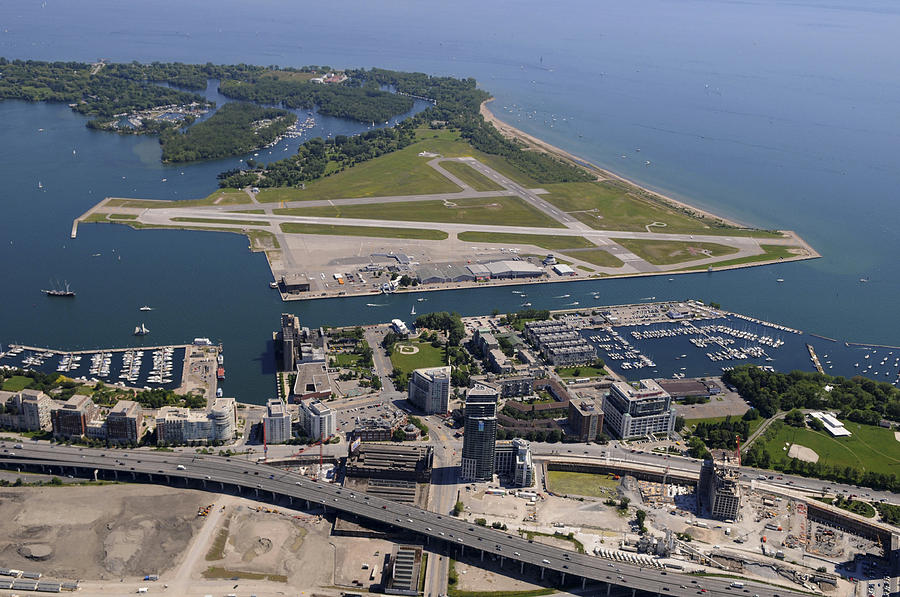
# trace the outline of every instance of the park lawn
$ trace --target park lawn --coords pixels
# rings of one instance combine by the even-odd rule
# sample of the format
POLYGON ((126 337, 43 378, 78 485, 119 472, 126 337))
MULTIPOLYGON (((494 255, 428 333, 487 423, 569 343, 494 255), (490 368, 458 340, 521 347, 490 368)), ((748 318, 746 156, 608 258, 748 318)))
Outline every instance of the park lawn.
POLYGON ((480 242, 501 244, 505 243, 531 245, 550 250, 555 250, 589 248, 596 248, 595 244, 583 237, 567 236, 536 235, 512 233, 497 233, 469 231, 459 233, 457 236, 460 241, 469 242, 480 242))
POLYGON ((421 222, 440 222, 485 225, 493 225, 499 223, 510 226, 523 226, 557 228, 563 225, 516 197, 495 197, 491 198, 479 198, 457 199, 447 202, 436 200, 367 204, 321 206, 323 207, 274 209, 276 215, 290 215, 316 217, 333 217, 359 219, 370 219, 421 222))
POLYGON ((722 256, 738 252, 737 248, 716 243, 706 243, 690 241, 665 241, 641 239, 614 239, 613 241, 652 264, 657 265, 667 265, 696 260, 722 256), (700 251, 708 251, 708 255, 700 251))
POLYGON ((837 467, 851 467, 863 472, 870 471, 888 474, 900 474, 900 443, 895 439, 893 430, 846 421, 844 426, 853 435, 842 438, 833 438, 825 432, 817 432, 810 429, 803 429, 784 425, 769 441, 764 438, 769 434, 769 430, 757 441, 763 441, 764 449, 769 453, 772 464, 787 459, 786 443, 802 445, 815 451, 819 456, 819 461, 837 467))
POLYGON ((462 162, 452 161, 442 161, 439 165, 446 170, 457 177, 477 191, 492 191, 503 190, 502 186, 490 179, 467 164, 462 162))
POLYGON ((446 240, 449 235, 445 232, 437 230, 406 228, 399 228, 316 224, 294 223, 280 223, 281 232, 292 234, 306 234, 344 236, 354 236, 388 238, 418 239, 427 240, 446 240))
POLYGON ((429 342, 412 342, 399 342, 394 346, 391 358, 392 366, 400 369, 405 373, 409 373, 415 369, 445 366, 446 360, 443 349, 432 347, 429 342), (404 354, 400 352, 399 346, 409 345, 419 348, 418 352, 414 354, 404 354))
POLYGON ((336 366, 349 368, 356 367, 360 359, 360 355, 353 353, 338 353, 336 354, 330 355, 330 359, 334 359, 337 365, 336 366))
POLYGON ((738 228, 724 225, 711 218, 691 215, 684 210, 668 203, 637 187, 621 181, 549 184, 543 187, 550 193, 542 197, 591 227, 600 230, 647 231, 646 225, 663 222, 666 226, 652 226, 651 231, 663 233, 691 233, 778 238, 784 236, 777 232, 738 228))
POLYGON ((30 377, 15 375, 3 381, 2 388, 3 391, 14 392, 18 392, 30 386, 33 380, 30 377))
POLYGON ((605 368, 600 368, 592 366, 579 366, 577 367, 565 367, 557 368, 556 371, 561 377, 566 378, 595 377, 607 375, 605 368))
POLYGON ((597 249, 563 251, 564 254, 579 260, 603 267, 611 267, 616 268, 621 267, 625 264, 620 259, 602 248, 595 248, 597 249))
POLYGON ((611 476, 604 474, 598 474, 551 470, 547 472, 548 489, 557 495, 575 495, 599 497, 614 497, 619 481, 614 480, 611 476))
MULTIPOLYGON (((795 251, 799 252, 801 248, 796 246, 774 245, 761 244, 764 253, 757 255, 749 256, 718 262, 712 265, 714 268, 747 264, 758 262, 766 262, 792 258, 797 257, 798 253, 790 252, 795 251)), ((686 270, 695 270, 706 269, 708 265, 698 265, 684 268, 686 270)))

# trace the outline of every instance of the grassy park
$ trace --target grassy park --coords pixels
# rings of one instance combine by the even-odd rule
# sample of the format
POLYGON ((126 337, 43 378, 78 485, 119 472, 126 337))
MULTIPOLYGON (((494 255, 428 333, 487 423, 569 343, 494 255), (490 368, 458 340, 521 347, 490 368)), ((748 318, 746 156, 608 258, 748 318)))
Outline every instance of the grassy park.
POLYGON ((784 425, 777 431, 767 430, 759 440, 769 454, 773 463, 787 458, 788 444, 797 444, 808 448, 818 453, 819 461, 838 467, 852 467, 862 472, 870 471, 888 474, 900 474, 900 443, 895 439, 893 430, 846 421, 845 428, 853 434, 848 437, 834 438, 824 432, 784 425))
POLYGON ((438 367, 446 364, 446 358, 444 354, 443 348, 436 348, 427 342, 420 342, 413 341, 409 342, 401 342, 394 345, 391 360, 393 367, 399 368, 405 373, 409 373, 415 369, 421 368, 438 367), (411 349, 416 349, 413 353, 411 349))

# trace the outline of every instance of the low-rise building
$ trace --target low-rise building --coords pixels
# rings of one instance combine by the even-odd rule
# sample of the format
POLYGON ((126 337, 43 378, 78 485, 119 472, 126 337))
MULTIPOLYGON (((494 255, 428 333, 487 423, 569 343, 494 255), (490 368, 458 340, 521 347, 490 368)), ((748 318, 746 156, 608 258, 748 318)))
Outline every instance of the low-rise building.
POLYGON ((487 353, 487 359, 491 369, 494 373, 501 374, 507 374, 513 372, 513 365, 505 354, 499 349, 494 348, 487 353))
POLYGON ((284 443, 290 440, 292 436, 291 429, 291 417, 284 402, 279 398, 272 398, 267 403, 267 412, 263 419, 263 430, 266 443, 276 444, 284 443))
POLYGON ((348 456, 346 467, 346 476, 353 478, 366 478, 424 483, 430 483, 434 457, 433 446, 419 445, 375 444, 363 444, 348 456))
POLYGON ((134 401, 126 400, 120 400, 108 413, 106 421, 106 435, 108 440, 113 443, 124 444, 139 444, 144 433, 143 414, 141 405, 134 401))
POLYGON ((851 432, 845 428, 843 423, 837 419, 833 413, 821 412, 811 412, 810 416, 819 420, 823 423, 826 431, 833 437, 847 437, 851 435, 851 432))
POLYGON ((385 593, 392 595, 402 595, 414 597, 419 594, 418 587, 421 574, 420 569, 423 557, 423 547, 416 545, 395 545, 386 565, 386 572, 383 576, 385 580, 383 584, 385 593))
POLYGON ((71 439, 85 437, 88 425, 99 417, 99 409, 88 396, 76 394, 70 398, 61 406, 51 410, 51 423, 54 437, 71 439))
POLYGON ((296 368, 296 376, 292 393, 292 397, 293 401, 298 402, 305 400, 316 399, 318 400, 330 398, 333 392, 330 378, 328 374, 326 365, 322 362, 311 362, 309 363, 299 363, 296 368))
POLYGON ((535 347, 540 353, 543 359, 554 366, 566 366, 593 363, 597 357, 596 349, 593 344, 584 339, 578 331, 567 322, 554 320, 528 322, 525 327, 525 336, 535 347))
POLYGON ((300 425, 305 435, 310 438, 317 439, 326 440, 334 436, 336 432, 336 418, 334 412, 327 406, 323 403, 317 400, 307 400, 299 403, 300 425))

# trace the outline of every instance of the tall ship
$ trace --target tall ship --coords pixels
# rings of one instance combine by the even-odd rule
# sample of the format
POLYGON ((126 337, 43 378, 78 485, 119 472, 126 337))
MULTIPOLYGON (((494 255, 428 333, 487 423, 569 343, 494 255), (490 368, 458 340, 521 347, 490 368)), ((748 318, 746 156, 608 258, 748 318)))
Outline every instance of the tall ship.
POLYGON ((146 327, 144 323, 141 323, 140 326, 136 326, 133 333, 136 336, 141 336, 149 334, 150 330, 146 327))
POLYGON ((57 297, 75 297, 75 292, 71 290, 68 283, 66 281, 64 289, 56 288, 48 290, 43 288, 42 292, 48 296, 57 297))

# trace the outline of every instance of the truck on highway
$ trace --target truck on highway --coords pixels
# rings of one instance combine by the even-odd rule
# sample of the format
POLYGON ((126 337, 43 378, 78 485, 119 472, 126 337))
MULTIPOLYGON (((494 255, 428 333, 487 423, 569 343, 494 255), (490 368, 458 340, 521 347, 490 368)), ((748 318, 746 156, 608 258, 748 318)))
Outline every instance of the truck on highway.
POLYGON ((185 470, 185 466, 180 464, 176 466, 176 470, 185 470))

